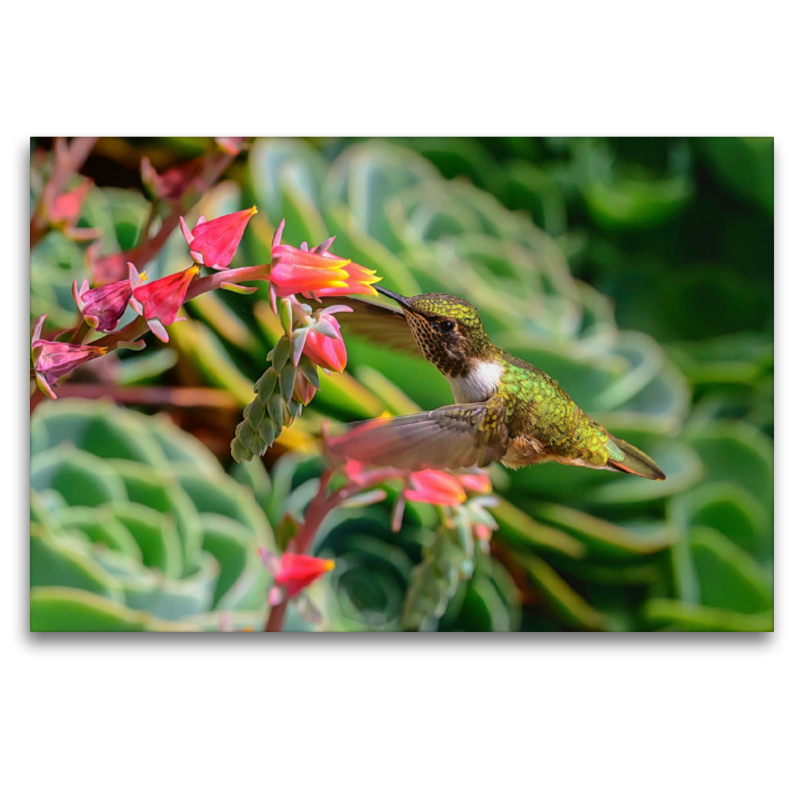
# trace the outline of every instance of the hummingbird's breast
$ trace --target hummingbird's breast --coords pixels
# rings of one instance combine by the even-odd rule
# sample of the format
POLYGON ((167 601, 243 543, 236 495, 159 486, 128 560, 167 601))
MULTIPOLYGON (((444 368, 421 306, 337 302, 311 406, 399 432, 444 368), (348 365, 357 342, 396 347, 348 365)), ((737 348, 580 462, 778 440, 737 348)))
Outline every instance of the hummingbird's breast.
POLYGON ((474 360, 469 371, 464 375, 458 376, 446 375, 456 403, 471 403, 484 402, 495 394, 500 384, 503 374, 503 366, 497 363, 474 360))

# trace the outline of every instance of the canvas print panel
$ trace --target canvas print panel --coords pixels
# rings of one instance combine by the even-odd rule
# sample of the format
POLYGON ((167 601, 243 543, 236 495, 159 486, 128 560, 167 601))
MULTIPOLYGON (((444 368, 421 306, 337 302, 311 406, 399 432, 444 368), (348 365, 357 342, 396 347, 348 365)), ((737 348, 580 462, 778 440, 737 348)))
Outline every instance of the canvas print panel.
POLYGON ((31 631, 770 631, 773 627, 773 140, 744 138, 228 139, 42 138, 31 140, 31 631))

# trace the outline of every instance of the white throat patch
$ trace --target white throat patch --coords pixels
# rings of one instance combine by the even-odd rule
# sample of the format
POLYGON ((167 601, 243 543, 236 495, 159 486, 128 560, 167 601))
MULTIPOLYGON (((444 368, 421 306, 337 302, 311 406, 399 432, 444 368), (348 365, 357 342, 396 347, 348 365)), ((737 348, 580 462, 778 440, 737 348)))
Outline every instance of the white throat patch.
POLYGON ((481 362, 465 377, 447 377, 456 403, 471 403, 482 402, 490 398, 496 391, 503 373, 503 367, 499 364, 488 362, 481 362))

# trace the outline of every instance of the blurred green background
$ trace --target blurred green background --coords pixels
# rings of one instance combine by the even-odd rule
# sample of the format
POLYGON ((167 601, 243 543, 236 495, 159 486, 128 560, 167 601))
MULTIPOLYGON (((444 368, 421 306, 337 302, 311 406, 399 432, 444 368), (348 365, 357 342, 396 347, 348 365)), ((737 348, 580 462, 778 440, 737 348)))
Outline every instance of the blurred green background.
MULTIPOLYGON (((336 570, 310 590, 326 630, 772 630, 773 620, 773 145, 772 139, 422 138, 255 140, 187 217, 223 215, 256 202, 260 212, 251 223, 233 266, 267 261, 273 227, 286 217, 285 242, 314 244, 336 234, 335 251, 379 272, 387 287, 406 294, 444 290, 478 305, 493 342, 550 373, 591 416, 654 457, 669 477, 664 483, 552 464, 512 472, 496 466, 490 471, 501 499, 490 553, 472 553, 459 538, 442 535, 433 509, 411 505, 400 534, 389 532, 390 503, 333 513, 314 542, 314 554, 336 558, 336 570)), ((279 330, 262 291, 248 298, 218 292, 187 303, 188 320, 170 328, 170 342, 92 362, 63 385, 58 402, 39 402, 32 417, 31 625, 33 629, 236 629, 262 626, 269 579, 255 558, 256 546, 274 546, 286 511, 301 515, 322 469, 314 439, 322 422, 407 412, 453 402, 447 384, 433 366, 348 338, 348 374, 326 378, 308 411, 257 464, 232 466, 227 445, 279 330)), ((95 180, 79 225, 100 229, 103 255, 135 247, 152 206, 138 175, 145 154, 160 173, 208 151, 209 139, 100 139, 80 172, 95 180)), ((31 316, 47 313, 51 331, 76 324, 70 282, 89 277, 85 248, 53 230, 31 253, 31 316)), ((152 263, 136 265, 153 278, 190 266, 187 246, 177 231, 152 263)), ((32 206, 52 142, 32 140, 32 206)), ((288 629, 313 629, 293 611, 288 629)))

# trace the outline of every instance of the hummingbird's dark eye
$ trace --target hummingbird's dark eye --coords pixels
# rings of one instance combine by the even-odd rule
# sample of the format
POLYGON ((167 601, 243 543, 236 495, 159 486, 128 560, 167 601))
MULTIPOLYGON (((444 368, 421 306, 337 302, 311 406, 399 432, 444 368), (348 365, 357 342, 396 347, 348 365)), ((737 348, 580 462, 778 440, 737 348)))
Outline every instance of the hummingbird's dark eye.
POLYGON ((452 332, 455 328, 455 322, 452 320, 442 320, 438 326, 440 331, 444 333, 448 333, 452 332))

